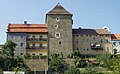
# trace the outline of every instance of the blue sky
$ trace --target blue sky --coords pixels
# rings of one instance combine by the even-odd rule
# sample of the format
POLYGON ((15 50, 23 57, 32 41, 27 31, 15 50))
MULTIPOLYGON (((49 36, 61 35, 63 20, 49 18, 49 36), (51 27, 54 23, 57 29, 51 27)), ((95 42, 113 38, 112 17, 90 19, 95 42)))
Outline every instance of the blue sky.
POLYGON ((7 27, 8 23, 23 23, 24 20, 28 21, 28 23, 33 23, 40 24, 45 23, 45 17, 46 13, 52 9, 58 3, 59 3, 66 9, 73 14, 73 22, 74 20, 73 28, 81 27, 84 28, 101 28, 106 25, 107 26, 109 27, 112 33, 120 33, 119 29, 120 27, 120 0, 0 0, 0 44, 1 44, 5 43, 6 39, 7 35, 6 37, 7 27))

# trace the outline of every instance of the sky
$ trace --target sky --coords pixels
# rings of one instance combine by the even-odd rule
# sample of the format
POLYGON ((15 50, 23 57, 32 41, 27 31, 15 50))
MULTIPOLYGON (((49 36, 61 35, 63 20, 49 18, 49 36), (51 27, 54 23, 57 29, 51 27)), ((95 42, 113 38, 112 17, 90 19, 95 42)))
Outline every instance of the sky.
POLYGON ((120 29, 119 31, 120 25, 120 0, 0 0, 0 44, 4 44, 6 42, 7 36, 6 31, 7 33, 7 25, 10 23, 21 24, 25 21, 28 21, 28 23, 33 24, 44 24, 45 22, 45 17, 47 12, 48 12, 58 4, 56 3, 59 3, 67 10, 73 14, 73 28, 79 28, 77 27, 85 28, 98 29, 103 27, 104 26, 108 26, 110 28, 111 32, 111 33, 115 33, 120 34, 120 29))

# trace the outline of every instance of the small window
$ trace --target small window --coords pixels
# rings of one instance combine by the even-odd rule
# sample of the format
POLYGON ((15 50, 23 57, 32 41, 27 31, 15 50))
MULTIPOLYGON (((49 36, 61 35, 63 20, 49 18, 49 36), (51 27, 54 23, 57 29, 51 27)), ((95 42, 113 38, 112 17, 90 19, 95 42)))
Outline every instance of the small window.
POLYGON ((89 49, 86 50, 89 51, 89 49))
POLYGON ((55 28, 58 28, 58 25, 54 25, 55 28))
POLYGON ((36 54, 31 54, 34 55, 36 54))
POLYGON ((116 42, 113 42, 113 45, 116 45, 116 42))
POLYGON ((23 55, 23 53, 20 53, 20 55, 23 55))
POLYGON ((35 36, 31 36, 34 38, 35 38, 35 36))
POLYGON ((23 43, 20 43, 20 46, 23 47, 23 43))
POLYGON ((61 44, 61 42, 58 43, 61 44))
POLYGON ((12 39, 15 39, 15 36, 12 36, 12 39))
POLYGON ((56 38, 60 38, 60 33, 57 32, 55 35, 56 38))
POLYGON ((78 43, 78 41, 75 42, 78 43))
POLYGON ((57 16, 56 21, 60 21, 60 17, 59 19, 57 16))
POLYGON ((22 39, 25 37, 21 36, 21 40, 22 39))
POLYGON ((94 42, 96 40, 94 36, 93 38, 94 42))
POLYGON ((103 43, 103 40, 101 40, 101 43, 103 43))
POLYGON ((42 55, 41 53, 40 55, 42 55))
POLYGON ((76 49, 79 50, 79 48, 76 49))

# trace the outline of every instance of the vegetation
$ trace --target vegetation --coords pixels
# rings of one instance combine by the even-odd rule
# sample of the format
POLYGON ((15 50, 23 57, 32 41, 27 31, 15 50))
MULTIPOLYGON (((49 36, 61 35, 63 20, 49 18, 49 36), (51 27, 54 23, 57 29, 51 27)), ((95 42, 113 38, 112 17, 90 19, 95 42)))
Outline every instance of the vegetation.
POLYGON ((47 59, 47 55, 34 55, 27 54, 27 55, 23 57, 26 59, 47 59))
POLYGON ((23 59, 18 57, 16 58, 14 58, 14 54, 15 48, 17 45, 13 42, 9 40, 9 42, 8 40, 2 48, 2 52, 1 50, 2 57, 0 59, 0 68, 2 68, 2 70, 7 71, 15 71, 20 70, 18 71, 23 71, 23 70, 25 66, 23 62, 23 59))
POLYGON ((49 67, 51 70, 51 72, 56 72, 61 73, 59 72, 64 72, 64 66, 65 66, 63 61, 62 58, 60 58, 59 54, 52 54, 51 56, 51 60, 49 66, 49 67))
POLYGON ((69 70, 66 70, 64 74, 80 74, 80 70, 73 66, 71 66, 67 69, 69 70))
POLYGON ((2 56, 4 58, 13 58, 14 56, 15 47, 18 45, 13 42, 9 40, 8 40, 2 48, 2 52, 1 50, 2 56))

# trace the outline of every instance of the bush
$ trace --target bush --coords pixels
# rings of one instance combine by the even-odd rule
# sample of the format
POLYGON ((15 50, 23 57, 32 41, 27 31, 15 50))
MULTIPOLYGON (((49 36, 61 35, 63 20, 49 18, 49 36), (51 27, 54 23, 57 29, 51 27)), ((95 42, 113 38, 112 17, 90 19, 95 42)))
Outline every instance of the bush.
POLYGON ((47 56, 45 55, 40 56, 41 59, 47 59, 47 56))
POLYGON ((65 71, 65 74, 80 74, 80 70, 78 69, 73 66, 72 66, 68 68, 69 69, 65 71))

